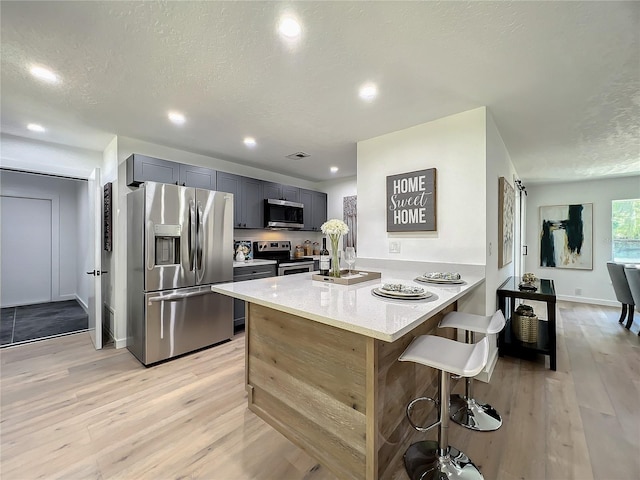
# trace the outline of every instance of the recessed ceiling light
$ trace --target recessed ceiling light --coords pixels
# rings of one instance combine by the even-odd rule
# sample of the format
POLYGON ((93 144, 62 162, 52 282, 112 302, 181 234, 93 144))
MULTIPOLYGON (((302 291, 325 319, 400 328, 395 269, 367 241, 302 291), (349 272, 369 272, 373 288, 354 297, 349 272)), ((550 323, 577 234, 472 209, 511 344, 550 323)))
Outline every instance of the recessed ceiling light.
POLYGON ((335 173, 340 169, 338 168, 339 167, 334 166, 330 167, 330 169, 331 173, 335 173))
POLYGON ((49 83, 58 83, 60 80, 59 76, 52 71, 44 67, 33 65, 30 69, 30 73, 35 77, 41 80, 45 81, 49 83))
POLYGON ((364 100, 370 101, 374 99, 377 95, 378 91, 376 85, 372 83, 369 83, 362 86, 359 91, 359 96, 364 100))
POLYGON ((278 27, 280 34, 288 38, 292 39, 300 36, 301 32, 301 27, 299 23, 293 18, 289 16, 281 17, 278 27))
POLYGON ((254 147, 256 146, 256 142, 254 138, 250 137, 246 137, 243 141, 246 146, 249 147, 254 147))
POLYGON ((186 122, 186 118, 185 117, 182 113, 174 111, 172 111, 168 113, 168 117, 171 122, 175 124, 180 125, 184 124, 186 122))
POLYGON ((26 126, 28 130, 41 133, 46 131, 46 129, 42 126, 38 124, 30 123, 26 126))

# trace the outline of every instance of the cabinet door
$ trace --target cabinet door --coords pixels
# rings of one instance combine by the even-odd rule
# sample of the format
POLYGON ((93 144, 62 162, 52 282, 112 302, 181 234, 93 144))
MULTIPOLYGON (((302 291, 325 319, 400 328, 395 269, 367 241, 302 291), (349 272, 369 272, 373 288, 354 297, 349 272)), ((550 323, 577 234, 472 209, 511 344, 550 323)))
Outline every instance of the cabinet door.
POLYGON ((263 182, 263 191, 264 199, 283 199, 283 185, 277 183, 269 182, 263 182))
POLYGON ((180 177, 179 184, 185 186, 190 187, 201 188, 211 190, 216 190, 216 171, 212 169, 184 164, 180 164, 180 177))
POLYGON ((245 301, 240 299, 234 298, 234 328, 236 329, 245 326, 245 301))
POLYGON ((313 192, 312 213, 313 223, 313 230, 319 231, 322 224, 327 221, 327 194, 322 192, 313 192))
POLYGON ((242 178, 244 177, 224 172, 217 172, 216 179, 216 190, 231 193, 234 195, 234 228, 242 228, 243 219, 242 216, 243 205, 242 186, 242 178))
POLYGON ((282 194, 284 199, 288 201, 296 202, 300 202, 300 188, 298 187, 283 185, 282 188, 282 194))
POLYGON ((243 213, 242 228, 260 229, 264 228, 264 206, 263 181, 243 176, 242 185, 243 207, 243 213))
POLYGON ((133 153, 126 161, 127 177, 127 186, 138 186, 142 183, 148 181, 152 181, 161 183, 178 184, 180 177, 180 164, 178 163, 133 153))
POLYGON ((313 191, 305 189, 299 189, 299 202, 304 205, 303 213, 303 217, 304 227, 302 230, 313 230, 313 225, 312 227, 313 220, 312 218, 313 214, 312 212, 313 191))

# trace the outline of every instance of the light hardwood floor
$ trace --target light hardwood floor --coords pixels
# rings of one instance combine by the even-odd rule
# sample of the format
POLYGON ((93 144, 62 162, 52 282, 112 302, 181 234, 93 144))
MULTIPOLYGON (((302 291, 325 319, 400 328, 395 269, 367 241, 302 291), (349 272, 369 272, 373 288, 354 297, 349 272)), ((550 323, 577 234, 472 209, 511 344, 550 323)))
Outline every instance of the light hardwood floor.
MULTIPOLYGON (((244 386, 244 339, 241 335, 222 345, 145 370, 126 349, 94 351, 86 333, 0 350, 1 380, 0 477, 4 480, 57 479, 205 479, 222 480, 257 479, 328 480, 336 477, 247 410, 244 386)), ((471 457, 488 479, 581 479, 623 480, 640 478, 640 341, 635 323, 630 333, 618 324, 618 309, 560 302, 558 314, 558 371, 548 371, 548 361, 531 362, 505 357, 500 359, 490 384, 476 383, 476 397, 492 404, 503 416, 504 427, 492 433, 474 433, 453 424, 450 429, 450 442, 471 457)), ((397 471, 393 478, 407 480, 404 471, 397 471)))

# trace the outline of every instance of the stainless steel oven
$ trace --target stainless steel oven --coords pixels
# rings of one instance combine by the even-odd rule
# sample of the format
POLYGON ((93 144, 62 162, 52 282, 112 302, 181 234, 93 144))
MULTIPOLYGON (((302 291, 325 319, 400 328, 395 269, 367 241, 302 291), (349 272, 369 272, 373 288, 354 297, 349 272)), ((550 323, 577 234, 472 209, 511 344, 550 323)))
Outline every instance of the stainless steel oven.
POLYGON ((299 273, 312 272, 314 269, 314 261, 306 261, 304 262, 298 261, 292 263, 284 262, 278 264, 278 269, 277 274, 278 276, 295 274, 299 273))
POLYGON ((262 259, 275 260, 277 263, 277 276, 310 272, 314 271, 314 263, 313 259, 309 257, 305 258, 291 258, 291 241, 258 241, 254 243, 254 259, 262 259))

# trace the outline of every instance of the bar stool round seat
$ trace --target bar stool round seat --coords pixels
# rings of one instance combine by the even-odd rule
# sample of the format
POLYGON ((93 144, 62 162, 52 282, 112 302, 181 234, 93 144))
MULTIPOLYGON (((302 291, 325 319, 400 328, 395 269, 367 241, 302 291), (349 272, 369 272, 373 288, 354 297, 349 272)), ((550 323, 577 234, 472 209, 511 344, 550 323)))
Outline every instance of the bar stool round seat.
POLYGON ((449 413, 449 396, 450 374, 471 377, 480 373, 486 364, 488 356, 488 339, 484 338, 476 344, 468 344, 432 335, 423 335, 415 338, 398 359, 401 361, 408 361, 434 368, 439 370, 440 389, 438 401, 427 397, 421 397, 412 401, 407 408, 407 417, 417 431, 426 431, 438 425, 438 441, 420 441, 413 444, 406 451, 404 457, 405 468, 411 480, 484 480, 483 476, 467 455, 450 445, 448 441, 449 413), (410 416, 412 406, 419 400, 434 401, 439 407, 438 421, 427 427, 416 427, 410 416))
MULTIPOLYGON (((473 396, 473 378, 467 376, 465 383, 465 395, 451 394, 450 401, 451 420, 466 428, 477 431, 493 431, 498 429, 502 424, 501 416, 491 405, 478 402, 473 396)), ((498 334, 504 327, 506 322, 503 313, 499 310, 492 315, 485 316, 460 312, 451 312, 444 316, 439 325, 440 328, 453 328, 465 330, 466 344, 474 344, 474 333, 491 334, 498 334)))

